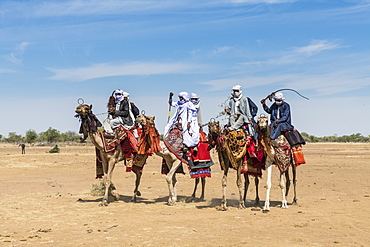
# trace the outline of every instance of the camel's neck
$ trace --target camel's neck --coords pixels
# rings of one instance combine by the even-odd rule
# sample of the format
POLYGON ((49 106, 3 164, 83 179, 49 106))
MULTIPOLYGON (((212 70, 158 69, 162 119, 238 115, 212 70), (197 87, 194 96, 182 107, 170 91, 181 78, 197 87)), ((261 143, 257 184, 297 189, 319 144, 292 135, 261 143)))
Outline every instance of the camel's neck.
POLYGON ((259 132, 259 138, 263 139, 261 143, 264 148, 266 153, 271 157, 274 157, 274 151, 271 145, 271 140, 269 136, 268 135, 267 129, 259 129, 258 134, 259 132))
POLYGON ((103 150, 104 149, 102 140, 98 133, 99 132, 89 132, 89 135, 92 142, 95 146, 97 148, 100 150, 103 150))

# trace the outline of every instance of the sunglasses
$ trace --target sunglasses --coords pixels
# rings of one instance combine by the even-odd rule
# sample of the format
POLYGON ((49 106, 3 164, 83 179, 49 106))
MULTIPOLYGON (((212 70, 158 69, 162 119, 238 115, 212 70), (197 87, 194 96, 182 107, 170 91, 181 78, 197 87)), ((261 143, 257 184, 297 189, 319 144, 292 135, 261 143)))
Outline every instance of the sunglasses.
POLYGON ((119 96, 123 95, 120 93, 115 93, 115 95, 119 96))

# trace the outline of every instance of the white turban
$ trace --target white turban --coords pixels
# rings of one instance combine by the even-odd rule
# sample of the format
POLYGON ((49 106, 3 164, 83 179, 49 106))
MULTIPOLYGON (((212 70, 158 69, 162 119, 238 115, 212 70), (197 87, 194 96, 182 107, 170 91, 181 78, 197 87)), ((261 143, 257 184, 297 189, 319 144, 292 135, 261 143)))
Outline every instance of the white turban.
POLYGON ((279 92, 276 92, 274 95, 274 99, 276 100, 280 100, 281 101, 285 100, 284 95, 283 97, 283 93, 279 92))
POLYGON ((241 92, 242 91, 241 88, 242 88, 241 85, 236 85, 232 87, 232 90, 237 90, 241 92))
POLYGON ((180 92, 178 95, 178 97, 183 97, 185 101, 189 101, 189 96, 187 92, 180 92))
POLYGON ((199 99, 199 97, 196 93, 192 93, 190 98, 193 99, 194 98, 195 99, 199 99))

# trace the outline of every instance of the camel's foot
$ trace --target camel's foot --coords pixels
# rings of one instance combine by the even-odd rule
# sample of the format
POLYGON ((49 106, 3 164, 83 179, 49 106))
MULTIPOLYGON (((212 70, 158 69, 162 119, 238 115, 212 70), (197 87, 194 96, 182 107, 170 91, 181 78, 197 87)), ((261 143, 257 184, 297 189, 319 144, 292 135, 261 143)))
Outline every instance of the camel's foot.
POLYGON ((240 202, 238 206, 238 209, 245 209, 245 205, 244 202, 240 202))
POLYGON ((112 189, 111 193, 114 198, 115 201, 118 201, 120 198, 119 192, 118 194, 115 190, 113 191, 112 189))
POLYGON ((195 202, 196 200, 196 199, 195 195, 192 195, 188 200, 188 202, 195 202))
POLYGON ((175 205, 177 200, 175 199, 169 199, 168 202, 169 207, 170 206, 174 206, 175 205))
POLYGON ((204 197, 205 198, 206 197, 202 196, 198 199, 201 201, 205 201, 204 197))
POLYGON ((100 202, 98 206, 101 207, 108 206, 108 200, 104 199, 103 200, 101 203, 100 202))
POLYGON ((282 201, 282 203, 281 208, 284 209, 288 209, 289 208, 287 204, 287 201, 282 201))
POLYGON ((270 208, 269 203, 265 203, 264 207, 263 208, 263 212, 265 213, 270 211, 270 208))
POLYGON ((292 205, 298 205, 298 201, 295 197, 292 202, 292 205))

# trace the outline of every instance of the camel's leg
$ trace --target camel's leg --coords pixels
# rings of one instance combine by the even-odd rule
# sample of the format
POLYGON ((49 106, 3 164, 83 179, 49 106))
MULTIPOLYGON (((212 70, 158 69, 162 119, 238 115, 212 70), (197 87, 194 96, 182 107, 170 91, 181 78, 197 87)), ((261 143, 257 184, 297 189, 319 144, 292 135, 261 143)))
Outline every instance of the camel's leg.
MULTIPOLYGON (((177 169, 180 165, 182 165, 180 160, 178 160, 174 162, 173 161, 170 167, 170 170, 166 177, 166 179, 168 186, 169 192, 168 205, 170 205, 170 206, 175 204, 177 199, 176 191, 176 187, 175 187, 177 183, 175 182, 176 180, 175 173, 177 169)), ((166 160, 167 165, 169 165, 169 162, 166 160)))
POLYGON ((223 192, 222 196, 221 209, 222 211, 226 211, 227 209, 226 191, 227 181, 227 176, 229 167, 228 166, 224 168, 224 172, 222 180, 222 192, 223 192))
POLYGON ((244 194, 243 199, 246 204, 247 197, 247 194, 250 183, 249 178, 247 173, 244 173, 244 194))
POLYGON ((103 163, 107 164, 109 165, 103 165, 104 173, 104 178, 103 178, 105 189, 105 193, 102 202, 98 205, 101 206, 108 206, 108 202, 109 202, 108 198, 109 196, 109 192, 111 192, 113 194, 111 190, 112 176, 114 168, 116 163, 116 159, 112 157, 111 159, 107 160, 107 158, 104 158, 103 163))
MULTIPOLYGON (((173 200, 176 204, 177 200, 177 181, 176 174, 175 172, 172 178, 172 180, 173 192, 174 192, 173 196, 173 200)), ((180 164, 182 165, 181 162, 180 164)))
POLYGON ((140 181, 141 181, 142 172, 136 169, 132 169, 132 172, 134 172, 136 176, 135 185, 134 195, 133 196, 131 200, 133 202, 137 202, 137 196, 141 196, 141 194, 139 190, 140 181))
POLYGON ((296 194, 296 193, 297 178, 296 175, 297 167, 293 165, 292 164, 293 180, 294 195, 292 204, 294 205, 298 205, 298 201, 297 203, 298 200, 296 194))
POLYGON ((204 200, 205 194, 205 189, 206 179, 207 178, 203 177, 201 179, 202 186, 202 190, 201 193, 200 200, 204 200))
POLYGON ((239 167, 238 165, 237 174, 237 179, 236 183, 239 191, 239 202, 238 209, 245 209, 245 206, 243 198, 243 191, 242 180, 241 171, 242 167, 242 163, 240 163, 239 167))
POLYGON ((288 196, 291 183, 290 181, 289 170, 288 170, 284 172, 286 181, 285 180, 286 188, 285 194, 286 198, 288 196))
POLYGON ((281 208, 285 208, 284 209, 288 208, 287 202, 285 194, 285 188, 284 177, 284 173, 281 173, 280 176, 280 180, 279 185, 281 189, 282 199, 282 203, 281 208))
POLYGON ((266 192, 266 198, 264 206, 263 211, 267 212, 270 211, 270 194, 271 188, 272 168, 272 161, 269 159, 267 159, 266 162, 266 173, 267 171, 266 180, 266 186, 265 184, 266 192))
POLYGON ((196 178, 194 179, 195 183, 193 193, 191 196, 191 201, 194 201, 196 197, 196 192, 200 179, 198 178, 196 178))
POLYGON ((259 207, 260 205, 259 190, 258 191, 259 183, 259 178, 257 177, 255 177, 255 181, 256 195, 255 202, 255 206, 259 207))

